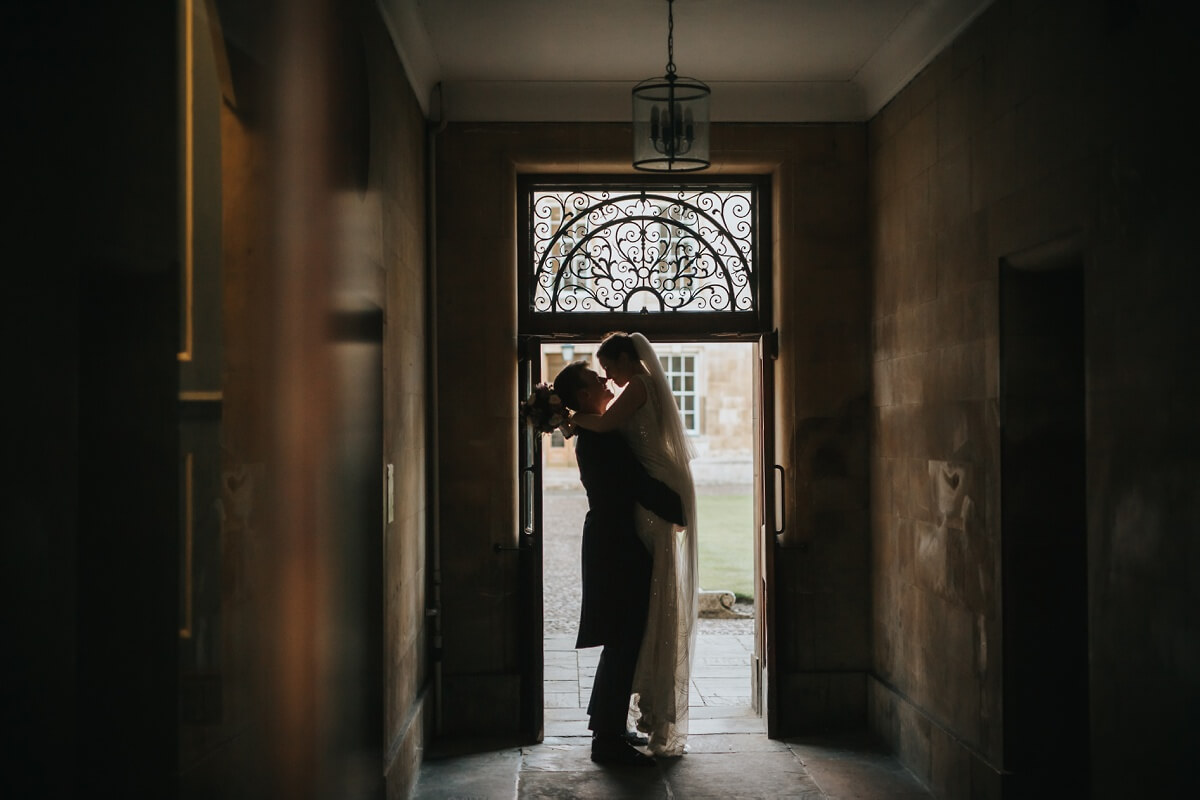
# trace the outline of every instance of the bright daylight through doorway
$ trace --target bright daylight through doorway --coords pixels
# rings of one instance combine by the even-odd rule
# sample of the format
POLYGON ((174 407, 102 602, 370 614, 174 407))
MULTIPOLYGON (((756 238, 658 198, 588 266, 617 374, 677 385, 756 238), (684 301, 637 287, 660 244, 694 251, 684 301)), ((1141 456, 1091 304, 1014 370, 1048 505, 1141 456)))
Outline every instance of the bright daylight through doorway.
MULTIPOLYGON (((762 721, 751 708, 751 658, 755 644, 753 545, 754 511, 754 345, 750 343, 654 343, 697 454, 691 465, 697 491, 701 609, 690 687, 690 729, 692 733, 762 732, 762 721)), ((579 616, 580 592, 580 542, 587 505, 573 454, 573 442, 556 433, 542 441, 543 490, 542 515, 544 634, 544 716, 546 737, 587 735, 586 708, 601 648, 574 649, 579 616)), ((542 347, 542 376, 553 377, 564 364, 583 359, 595 364, 593 343, 551 344, 542 347)))

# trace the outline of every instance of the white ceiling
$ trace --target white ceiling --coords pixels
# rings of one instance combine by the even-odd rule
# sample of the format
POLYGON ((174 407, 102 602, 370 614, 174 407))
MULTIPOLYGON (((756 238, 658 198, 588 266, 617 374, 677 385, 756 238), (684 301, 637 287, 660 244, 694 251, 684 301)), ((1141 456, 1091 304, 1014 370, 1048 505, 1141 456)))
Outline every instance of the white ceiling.
MULTIPOLYGON (((667 59, 667 0, 377 0, 417 96, 428 115, 459 121, 624 121, 630 117, 630 88, 641 79, 663 75, 667 59), (441 84, 441 101, 434 98, 436 85, 441 84)), ((714 121, 775 122, 861 121, 871 117, 990 4, 991 0, 675 0, 674 59, 679 74, 699 79, 712 86, 711 114, 714 121)))

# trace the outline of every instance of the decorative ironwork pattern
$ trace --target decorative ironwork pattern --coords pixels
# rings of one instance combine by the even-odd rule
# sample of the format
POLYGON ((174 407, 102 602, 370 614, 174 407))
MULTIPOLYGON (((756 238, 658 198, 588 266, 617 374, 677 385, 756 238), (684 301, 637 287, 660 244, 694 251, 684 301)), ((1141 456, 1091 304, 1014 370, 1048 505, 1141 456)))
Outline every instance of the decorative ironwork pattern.
POLYGON ((534 271, 531 298, 533 313, 594 312, 751 312, 756 310, 753 252, 755 206, 750 188, 711 188, 655 190, 648 187, 643 190, 536 190, 532 192, 530 222, 534 271))

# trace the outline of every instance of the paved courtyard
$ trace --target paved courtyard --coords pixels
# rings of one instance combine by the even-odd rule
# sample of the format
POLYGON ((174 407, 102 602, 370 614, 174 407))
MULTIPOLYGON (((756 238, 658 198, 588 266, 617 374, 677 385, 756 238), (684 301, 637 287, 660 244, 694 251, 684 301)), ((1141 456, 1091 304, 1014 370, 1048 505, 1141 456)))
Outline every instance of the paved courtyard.
MULTIPOLYGON (((543 498, 544 646, 545 661, 544 690, 547 735, 586 736, 586 708, 600 652, 600 648, 574 649, 580 606, 580 543, 587 504, 581 489, 565 487, 546 491, 543 498)), ((691 730, 717 733, 762 732, 761 720, 749 709, 751 656, 754 646, 754 619, 702 619, 698 621, 697 645, 690 688, 691 730)), ((753 613, 749 603, 742 610, 753 613)))
MULTIPOLYGON (((697 637, 697 648, 693 664, 689 697, 691 732, 702 733, 762 732, 762 724, 758 716, 749 710, 751 702, 750 657, 755 643, 752 634, 711 634, 697 637)), ((574 649, 574 635, 555 635, 545 637, 544 697, 546 736, 588 736, 586 710, 601 648, 574 649)))

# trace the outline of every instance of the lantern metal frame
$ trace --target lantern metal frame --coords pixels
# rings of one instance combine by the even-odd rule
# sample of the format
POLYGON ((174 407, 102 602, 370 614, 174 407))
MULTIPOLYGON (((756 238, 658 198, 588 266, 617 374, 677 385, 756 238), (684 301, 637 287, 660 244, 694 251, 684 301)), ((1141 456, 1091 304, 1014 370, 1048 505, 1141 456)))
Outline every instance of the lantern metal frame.
POLYGON ((634 144, 633 167, 639 170, 665 172, 688 172, 701 170, 710 166, 709 149, 709 100, 712 92, 707 85, 696 79, 677 75, 673 57, 673 0, 668 0, 668 61, 665 75, 640 81, 632 90, 632 109, 634 144))

